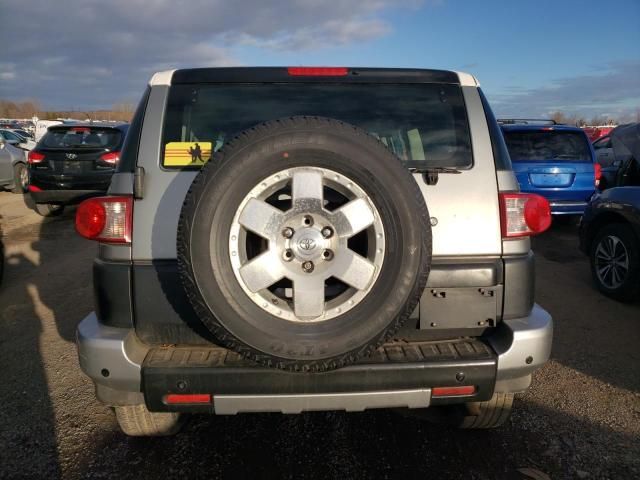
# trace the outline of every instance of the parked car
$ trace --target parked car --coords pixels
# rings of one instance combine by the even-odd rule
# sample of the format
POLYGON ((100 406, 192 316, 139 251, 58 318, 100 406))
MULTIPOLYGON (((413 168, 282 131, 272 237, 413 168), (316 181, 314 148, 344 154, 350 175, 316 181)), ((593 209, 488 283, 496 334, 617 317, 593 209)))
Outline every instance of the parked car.
POLYGON ((502 128, 515 173, 522 192, 535 193, 543 196, 550 201, 552 215, 581 215, 600 180, 600 167, 595 161, 594 151, 585 133, 578 127, 555 124, 509 124, 503 123, 502 128))
POLYGON ((35 125, 34 134, 34 138, 37 143, 41 138, 46 134, 49 127, 56 125, 61 125, 64 123, 59 120, 38 120, 35 125))
POLYGON ((29 179, 27 167, 27 161, 25 155, 25 151, 15 147, 0 137, 0 187, 7 188, 16 193, 22 193, 26 191, 29 179))
POLYGON ((383 407, 449 407, 463 428, 484 428, 502 425, 510 415, 514 393, 526 390, 533 374, 549 358, 552 336, 552 317, 533 301, 534 271, 529 236, 547 229, 552 219, 546 199, 519 191, 499 127, 474 77, 468 74, 433 70, 295 67, 291 68, 209 68, 155 73, 136 112, 108 196, 86 200, 77 208, 77 232, 101 244, 93 270, 97 310, 79 323, 77 335, 81 369, 94 381, 98 399, 114 408, 121 429, 131 436, 172 434, 179 428, 181 413, 298 412, 309 410, 360 410, 383 407))
POLYGON ((612 147, 621 165, 613 187, 600 194, 594 196, 586 210, 580 226, 580 236, 581 248, 590 258, 593 279, 600 291, 613 298, 625 301, 636 299, 640 296, 640 123, 617 127, 611 134, 612 147))
POLYGON ((18 133, 12 130, 6 129, 0 129, 0 136, 8 143, 15 147, 28 151, 32 150, 36 144, 33 140, 18 133))
POLYGON ((27 130, 26 130, 22 128, 11 128, 7 129, 25 138, 33 140, 33 134, 27 130))
POLYGON ((65 205, 76 203, 88 197, 104 194, 107 190, 120 157, 120 153, 129 125, 88 124, 61 125, 51 126, 28 156, 29 174, 29 192, 36 205, 37 212, 44 216, 59 215, 63 210, 65 205))
MULTIPOLYGON (((597 160, 601 167, 602 173, 602 177, 600 181, 599 189, 602 190, 614 186, 618 183, 618 176, 623 165, 630 155, 624 146, 620 146, 616 149, 613 148, 613 135, 606 135, 592 144, 594 148, 597 160)), ((628 129, 631 124, 625 124, 615 128, 620 130, 628 129)))

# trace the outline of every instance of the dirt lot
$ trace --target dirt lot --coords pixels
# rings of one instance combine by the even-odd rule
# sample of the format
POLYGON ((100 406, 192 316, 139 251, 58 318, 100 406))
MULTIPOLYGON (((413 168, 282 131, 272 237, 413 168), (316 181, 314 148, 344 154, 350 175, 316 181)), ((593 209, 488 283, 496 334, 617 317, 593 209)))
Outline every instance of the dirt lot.
POLYGON ((537 301, 553 314, 556 327, 552 360, 535 377, 531 390, 519 398, 510 425, 500 430, 463 432, 419 422, 390 411, 372 411, 359 414, 317 413, 294 416, 272 415, 243 415, 235 417, 195 416, 180 436, 162 439, 131 439, 120 434, 111 411, 95 401, 91 384, 79 371, 74 342, 75 325, 92 309, 91 261, 97 247, 74 234, 72 210, 60 218, 43 220, 27 209, 21 196, 0 192, 0 223, 7 256, 4 281, 0 293, 0 405, 0 478, 161 478, 165 477, 370 478, 528 478, 526 469, 535 469, 553 478, 640 478, 640 304, 622 305, 599 295, 591 285, 587 260, 578 252, 575 226, 557 227, 534 242, 537 258, 537 301))

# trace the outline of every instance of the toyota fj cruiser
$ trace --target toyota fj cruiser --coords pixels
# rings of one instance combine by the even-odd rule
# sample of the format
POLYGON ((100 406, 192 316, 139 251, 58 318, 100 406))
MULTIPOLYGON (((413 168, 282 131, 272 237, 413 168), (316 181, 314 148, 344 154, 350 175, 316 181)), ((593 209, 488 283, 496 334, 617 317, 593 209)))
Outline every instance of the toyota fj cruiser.
POLYGON ((300 412, 311 410, 361 410, 385 407, 424 412, 426 407, 443 407, 462 428, 492 428, 507 421, 515 394, 528 388, 532 373, 550 357, 552 318, 534 302, 534 268, 529 236, 544 231, 550 224, 549 202, 537 195, 520 193, 501 131, 475 78, 469 74, 437 70, 297 67, 293 68, 205 68, 155 73, 135 114, 107 197, 88 199, 77 208, 76 227, 80 234, 100 242, 94 266, 95 310, 79 324, 77 336, 81 368, 95 382, 97 399, 114 408, 121 430, 130 435, 165 435, 178 431, 183 413, 300 412))

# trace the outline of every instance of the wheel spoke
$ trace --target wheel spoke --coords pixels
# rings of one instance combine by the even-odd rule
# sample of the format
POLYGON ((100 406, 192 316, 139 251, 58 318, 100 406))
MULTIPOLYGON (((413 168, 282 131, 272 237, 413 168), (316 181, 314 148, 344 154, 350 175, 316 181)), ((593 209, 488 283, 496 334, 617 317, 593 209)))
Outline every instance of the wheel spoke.
POLYGON ((312 274, 307 277, 296 279, 293 284, 294 304, 294 311, 296 316, 302 318, 314 318, 323 314, 325 305, 325 290, 324 277, 312 274))
POLYGON ((321 172, 316 170, 306 169, 308 170, 298 170, 293 173, 292 200, 293 203, 304 201, 311 203, 319 203, 320 209, 323 205, 323 176, 321 172))
POLYGON ((363 198, 358 198, 348 203, 336 210, 333 214, 333 222, 339 235, 348 238, 362 231, 374 223, 375 218, 374 213, 368 201, 363 198))
POLYGON ((611 259, 611 255, 605 250, 605 242, 601 242, 598 246, 596 250, 596 257, 599 259, 605 260, 609 261, 611 259))
POLYGON ((247 229, 265 238, 270 239, 277 233, 282 223, 283 213, 278 209, 262 201, 252 198, 247 203, 243 209, 238 220, 241 225, 247 229))
POLYGON ((375 265, 367 259, 350 250, 342 250, 335 259, 336 267, 332 272, 335 277, 353 287, 359 290, 363 290, 367 288, 371 282, 375 273, 375 265))
POLYGON ((248 289, 254 293, 264 289, 272 285, 284 277, 284 273, 280 259, 275 252, 267 251, 248 262, 240 268, 239 272, 248 289))
POLYGON ((619 285, 620 283, 620 277, 617 269, 614 265, 611 269, 611 278, 612 286, 615 287, 619 285))

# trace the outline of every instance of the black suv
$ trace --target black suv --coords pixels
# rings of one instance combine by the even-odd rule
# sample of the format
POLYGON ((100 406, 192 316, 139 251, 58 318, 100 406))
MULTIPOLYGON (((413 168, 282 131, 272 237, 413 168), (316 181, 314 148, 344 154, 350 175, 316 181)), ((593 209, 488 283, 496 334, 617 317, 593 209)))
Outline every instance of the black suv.
POLYGON ((29 171, 29 191, 36 206, 36 211, 43 216, 61 215, 65 205, 76 203, 87 197, 103 194, 107 191, 113 174, 120 157, 120 153, 128 128, 128 124, 92 124, 68 124, 50 127, 47 132, 28 155, 29 171))

